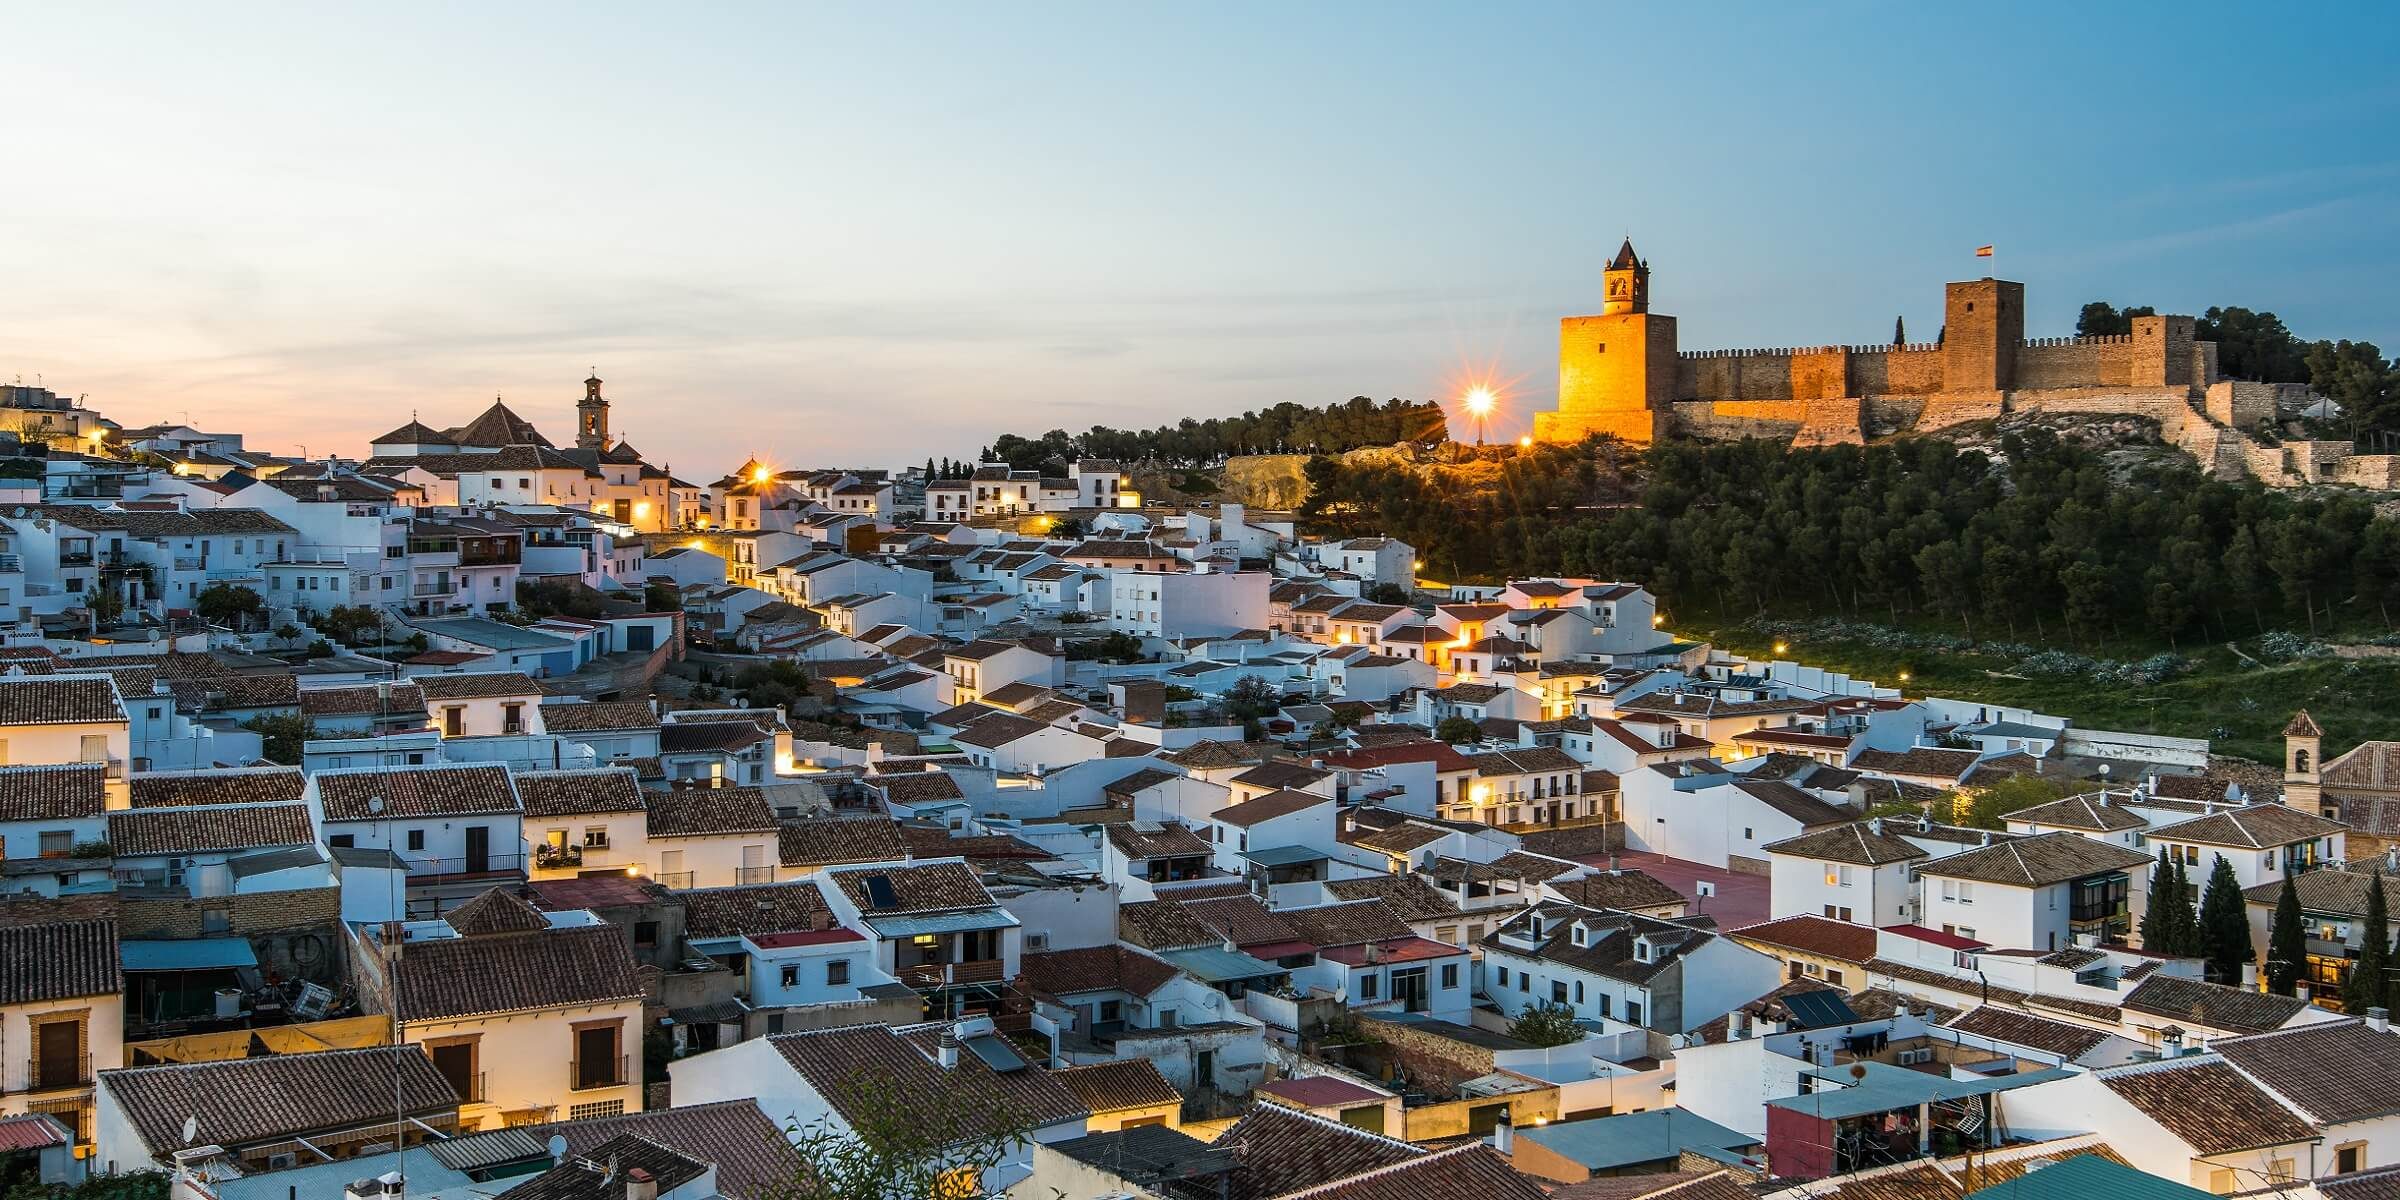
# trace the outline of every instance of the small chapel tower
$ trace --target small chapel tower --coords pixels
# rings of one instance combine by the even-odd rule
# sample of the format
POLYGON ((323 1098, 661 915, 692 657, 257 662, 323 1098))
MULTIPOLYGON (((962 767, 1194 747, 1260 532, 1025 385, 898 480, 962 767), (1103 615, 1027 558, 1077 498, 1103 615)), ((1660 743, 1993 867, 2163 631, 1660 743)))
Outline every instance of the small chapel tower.
POLYGON ((609 403, 602 395, 602 381, 595 373, 584 381, 585 394, 578 404, 578 433, 576 443, 579 448, 595 450, 606 450, 610 443, 608 410, 609 403))

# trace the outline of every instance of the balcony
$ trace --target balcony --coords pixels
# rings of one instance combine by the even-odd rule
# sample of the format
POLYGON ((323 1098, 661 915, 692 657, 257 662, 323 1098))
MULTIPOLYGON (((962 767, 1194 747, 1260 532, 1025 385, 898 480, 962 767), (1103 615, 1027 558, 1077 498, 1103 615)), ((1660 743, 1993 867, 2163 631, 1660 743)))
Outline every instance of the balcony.
POLYGON ((411 885, 427 885, 453 881, 465 881, 501 875, 522 876, 527 856, 514 852, 496 852, 480 856, 440 857, 404 854, 411 885))
POLYGON ((570 1064, 570 1090, 589 1090, 625 1086, 629 1079, 629 1059, 621 1055, 614 1058, 582 1059, 570 1064))
POLYGON ((578 867, 584 862, 584 847, 579 845, 554 845, 544 844, 536 848, 534 862, 537 867, 547 869, 578 867))
POLYGON ((36 1054, 27 1060, 25 1072, 20 1078, 18 1090, 32 1092, 72 1089, 90 1086, 94 1082, 93 1061, 89 1054, 72 1056, 36 1054))
POLYGON ((410 594, 414 598, 441 598, 453 595, 457 589, 448 580, 431 583, 413 583, 410 594))
POLYGON ((764 884, 774 882, 775 866, 741 867, 736 869, 736 885, 764 884))
POLYGON ((654 877, 661 886, 675 890, 689 890, 693 885, 694 874, 688 870, 677 872, 662 872, 654 877))
POLYGON ((898 973, 900 982, 914 989, 925 990, 964 984, 989 984, 1002 982, 1003 966, 1001 960, 989 960, 972 960, 948 963, 925 963, 901 968, 898 973))

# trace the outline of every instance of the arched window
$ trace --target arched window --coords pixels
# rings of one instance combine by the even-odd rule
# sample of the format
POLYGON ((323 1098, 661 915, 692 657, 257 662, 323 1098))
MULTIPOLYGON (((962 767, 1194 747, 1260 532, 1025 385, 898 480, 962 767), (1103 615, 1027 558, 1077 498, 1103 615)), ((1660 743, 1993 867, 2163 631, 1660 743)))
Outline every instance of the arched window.
POLYGON ((2310 772, 2310 752, 2305 748, 2298 748, 2293 751, 2293 772, 2303 774, 2310 772))

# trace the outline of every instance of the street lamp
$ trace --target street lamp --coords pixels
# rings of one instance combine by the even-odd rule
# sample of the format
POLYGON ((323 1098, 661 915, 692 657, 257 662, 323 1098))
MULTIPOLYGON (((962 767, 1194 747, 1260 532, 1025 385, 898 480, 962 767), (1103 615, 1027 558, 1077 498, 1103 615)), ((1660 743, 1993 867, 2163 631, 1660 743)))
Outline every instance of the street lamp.
POLYGON ((1471 389, 1464 398, 1463 405, 1473 419, 1477 434, 1477 444, 1480 448, 1484 443, 1487 419, 1496 404, 1496 397, 1489 386, 1478 386, 1471 389))

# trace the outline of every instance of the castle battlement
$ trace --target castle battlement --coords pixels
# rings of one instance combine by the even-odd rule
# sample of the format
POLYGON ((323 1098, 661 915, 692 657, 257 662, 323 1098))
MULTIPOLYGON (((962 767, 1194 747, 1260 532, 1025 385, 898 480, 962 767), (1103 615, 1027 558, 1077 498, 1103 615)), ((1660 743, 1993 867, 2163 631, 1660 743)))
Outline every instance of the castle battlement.
POLYGON ((2131 344, 2134 338, 2129 334, 2115 335, 2070 336, 2022 339, 2019 346, 2032 348, 2121 344, 2131 344))

